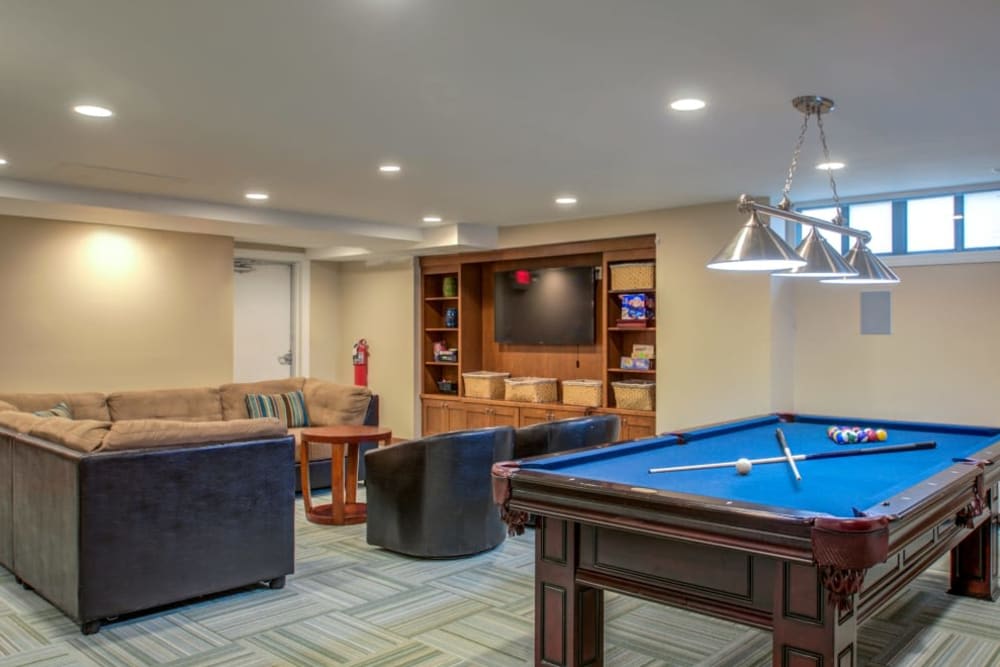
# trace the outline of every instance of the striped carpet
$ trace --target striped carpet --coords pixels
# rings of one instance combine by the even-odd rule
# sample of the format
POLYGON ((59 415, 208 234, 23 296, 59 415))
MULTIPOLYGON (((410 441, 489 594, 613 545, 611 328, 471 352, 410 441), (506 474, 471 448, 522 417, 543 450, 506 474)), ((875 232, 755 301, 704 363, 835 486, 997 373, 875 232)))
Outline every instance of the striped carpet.
MULTIPOLYGON (((330 527, 306 523, 298 501, 296 572, 283 590, 245 590, 110 624, 97 635, 87 636, 44 600, 18 586, 9 572, 0 568, 0 666, 138 666, 148 665, 240 667, 342 665, 377 667, 521 666, 531 663, 533 636, 533 536, 509 539, 495 551, 472 558, 441 561, 414 560, 367 546, 364 526, 330 527)), ((943 562, 919 578, 903 595, 860 628, 861 665, 936 667, 1000 665, 1000 605, 946 596, 947 572, 943 562)), ((770 665, 770 633, 609 593, 606 597, 606 664, 613 667, 762 667, 770 665)))

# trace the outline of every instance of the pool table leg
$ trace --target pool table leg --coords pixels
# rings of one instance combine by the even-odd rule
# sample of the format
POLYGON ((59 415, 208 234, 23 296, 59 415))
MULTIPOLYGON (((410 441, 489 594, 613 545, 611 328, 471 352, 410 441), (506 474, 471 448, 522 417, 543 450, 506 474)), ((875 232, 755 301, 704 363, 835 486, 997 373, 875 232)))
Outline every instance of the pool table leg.
MULTIPOLYGON (((989 600, 996 600, 1000 594, 1000 572, 998 572, 998 549, 997 518, 991 511, 988 519, 975 528, 971 532, 951 553, 951 586, 948 593, 989 600)), ((995 485, 990 494, 993 499, 997 498, 995 485)), ((987 505, 992 506, 995 500, 987 505)))
MULTIPOLYGON (((856 618, 852 611, 841 612, 829 598, 815 566, 778 560, 776 564, 773 616, 773 667, 857 667, 856 618)), ((857 596, 851 596, 852 609, 857 596)))
POLYGON ((577 583, 576 573, 579 562, 580 528, 578 524, 539 516, 535 532, 536 548, 535 587, 535 666, 599 667, 603 665, 604 636, 603 590, 577 583))

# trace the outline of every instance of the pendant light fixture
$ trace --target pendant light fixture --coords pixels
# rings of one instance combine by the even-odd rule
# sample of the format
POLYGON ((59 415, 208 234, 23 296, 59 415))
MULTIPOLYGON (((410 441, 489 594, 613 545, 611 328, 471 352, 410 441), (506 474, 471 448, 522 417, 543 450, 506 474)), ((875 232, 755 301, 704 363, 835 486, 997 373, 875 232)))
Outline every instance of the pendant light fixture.
POLYGON ((804 116, 779 204, 775 207, 760 204, 744 195, 740 197, 738 209, 752 216, 735 237, 706 265, 711 269, 779 272, 775 276, 821 278, 824 283, 847 284, 884 284, 899 283, 899 278, 865 245, 871 238, 868 232, 847 227, 844 222, 832 167, 827 170, 836 213, 832 223, 793 211, 789 196, 810 118, 815 116, 824 157, 824 164, 832 164, 823 125, 822 115, 835 109, 833 100, 820 96, 800 96, 792 100, 792 105, 804 116), (759 215, 765 214, 809 227, 801 243, 793 252, 759 215), (840 255, 819 232, 820 229, 857 238, 846 258, 840 255))

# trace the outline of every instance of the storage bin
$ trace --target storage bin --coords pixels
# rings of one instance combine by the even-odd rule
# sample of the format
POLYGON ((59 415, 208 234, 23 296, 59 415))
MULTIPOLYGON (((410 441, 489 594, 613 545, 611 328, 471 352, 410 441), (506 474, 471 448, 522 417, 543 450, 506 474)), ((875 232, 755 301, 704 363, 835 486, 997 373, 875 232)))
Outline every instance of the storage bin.
POLYGON ((519 377, 517 378, 508 378, 504 380, 504 400, 541 403, 557 401, 557 379, 553 378, 519 377))
POLYGON ((443 379, 436 382, 438 389, 441 393, 454 394, 458 394, 458 389, 457 382, 450 380, 443 380, 443 379))
POLYGON ((654 360, 640 357, 628 357, 622 356, 620 359, 620 369, 637 370, 654 370, 654 360))
POLYGON ((654 289, 655 264, 650 262, 634 263, 610 264, 611 277, 610 282, 610 289, 614 291, 623 290, 633 290, 654 289))
POLYGON ((565 380, 562 382, 563 390, 563 395, 562 404, 589 407, 600 407, 602 402, 602 390, 603 382, 599 380, 565 380))
POLYGON ((480 371, 463 373, 466 397, 474 398, 503 399, 505 391, 504 379, 510 376, 508 372, 480 371))
POLYGON ((615 398, 616 406, 623 409, 644 410, 655 410, 655 381, 627 380, 625 381, 615 381, 611 383, 615 398))

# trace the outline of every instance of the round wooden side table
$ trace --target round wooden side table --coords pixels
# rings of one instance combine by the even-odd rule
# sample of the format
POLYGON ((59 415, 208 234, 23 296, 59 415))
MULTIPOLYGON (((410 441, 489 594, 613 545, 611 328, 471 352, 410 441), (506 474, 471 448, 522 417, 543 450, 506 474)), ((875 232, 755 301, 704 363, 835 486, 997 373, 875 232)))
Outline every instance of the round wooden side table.
POLYGON ((389 443, 392 439, 391 429, 380 426, 335 425, 307 428, 301 432, 300 470, 303 502, 307 519, 315 523, 330 525, 341 525, 361 523, 366 520, 366 504, 357 502, 358 467, 360 443, 367 441, 375 441, 379 443, 389 443), (309 475, 309 448, 311 444, 329 444, 331 448, 331 504, 313 505, 309 475), (346 456, 346 480, 345 475, 345 452, 346 456))

